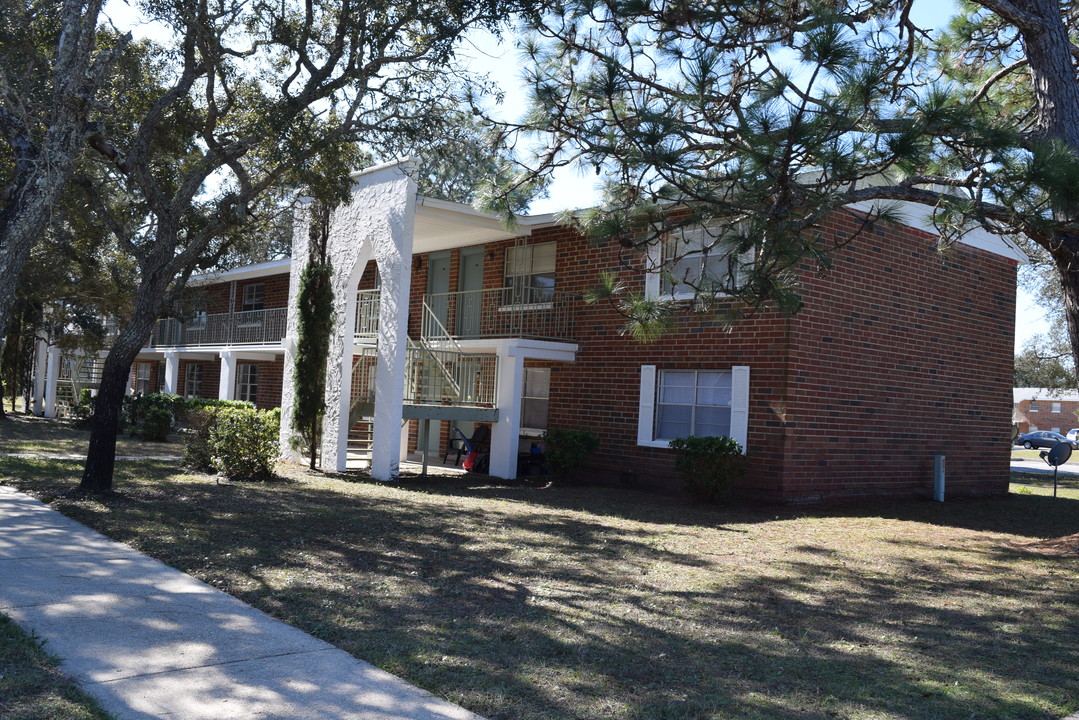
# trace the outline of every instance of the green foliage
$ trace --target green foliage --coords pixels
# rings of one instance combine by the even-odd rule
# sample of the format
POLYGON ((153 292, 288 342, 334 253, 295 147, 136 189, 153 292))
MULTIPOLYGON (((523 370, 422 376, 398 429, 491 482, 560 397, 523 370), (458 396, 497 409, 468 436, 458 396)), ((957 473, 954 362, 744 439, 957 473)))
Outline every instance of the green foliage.
POLYGON ((682 477, 687 491, 700 501, 718 503, 729 499, 734 483, 747 472, 747 458, 739 444, 730 437, 687 437, 673 440, 668 445, 676 451, 675 465, 682 477))
POLYGON ((272 476, 274 462, 278 456, 278 436, 280 428, 280 409, 261 411, 251 407, 221 406, 204 406, 189 412, 189 429, 185 436, 185 462, 194 468, 205 471, 216 470, 231 479, 263 480, 272 476))
POLYGON ((599 446, 599 437, 587 430, 559 429, 551 428, 544 433, 543 438, 546 448, 546 462, 549 469, 556 477, 564 481, 573 480, 579 470, 585 466, 589 457, 599 446))
POLYGON ((163 441, 173 427, 185 425, 194 412, 207 408, 229 407, 234 408, 253 408, 250 402, 199 398, 186 398, 175 394, 149 393, 143 395, 125 396, 121 416, 121 424, 129 429, 130 433, 151 440, 163 441))
POLYGON ((214 466, 220 472, 231 479, 266 479, 272 475, 273 465, 278 456, 278 440, 280 428, 280 408, 262 411, 258 410, 230 408, 216 411, 217 420, 210 432, 214 466))
POLYGON ((324 413, 326 370, 335 315, 333 311, 333 267, 326 257, 330 216, 334 207, 326 203, 316 202, 310 208, 310 258, 302 273, 297 301, 299 317, 297 346, 293 374, 295 397, 292 424, 308 454, 310 468, 314 470, 321 436, 322 418, 324 413))

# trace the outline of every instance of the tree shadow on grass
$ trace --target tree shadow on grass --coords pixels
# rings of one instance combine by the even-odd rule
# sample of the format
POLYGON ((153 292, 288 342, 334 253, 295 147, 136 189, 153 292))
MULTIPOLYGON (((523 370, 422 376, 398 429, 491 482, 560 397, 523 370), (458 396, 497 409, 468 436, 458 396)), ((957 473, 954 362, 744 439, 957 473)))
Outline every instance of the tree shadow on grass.
POLYGON ((773 526, 776 512, 700 510, 646 493, 590 488, 489 488, 485 486, 333 486, 188 483, 179 478, 156 486, 133 486, 118 503, 71 502, 65 511, 361 657, 490 718, 807 718, 1057 718, 1075 710, 1079 689, 1079 611, 1074 602, 1074 576, 1044 558, 1028 557, 949 529, 1007 532, 1031 522, 1063 526, 1079 507, 1036 497, 790 513, 773 526), (868 549, 843 537, 845 520, 881 528, 868 549), (734 516, 754 527, 753 537, 722 531, 734 516), (927 523, 935 536, 904 523, 894 527, 877 520, 927 523))

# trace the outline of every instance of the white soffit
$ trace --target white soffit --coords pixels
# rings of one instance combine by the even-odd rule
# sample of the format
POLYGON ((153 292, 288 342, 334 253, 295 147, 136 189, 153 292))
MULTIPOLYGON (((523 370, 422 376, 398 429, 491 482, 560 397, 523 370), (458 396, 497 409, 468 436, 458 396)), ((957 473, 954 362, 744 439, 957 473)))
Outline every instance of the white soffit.
MULTIPOLYGON (((958 241, 963 244, 1014 260, 1021 264, 1030 264, 1030 259, 1020 247, 1005 237, 991 233, 980 227, 975 226, 966 232, 958 241)), ((892 204, 897 205, 904 223, 922 231, 940 236, 932 221, 933 208, 919 203, 907 202, 890 203, 886 201, 879 201, 883 204, 892 204)), ((848 205, 847 208, 866 213, 871 212, 877 203, 870 201, 848 205)))
POLYGON ((531 229, 523 223, 515 228, 506 228, 499 217, 478 212, 468 205, 421 196, 417 198, 413 252, 417 254, 516 238, 531 235, 531 229))

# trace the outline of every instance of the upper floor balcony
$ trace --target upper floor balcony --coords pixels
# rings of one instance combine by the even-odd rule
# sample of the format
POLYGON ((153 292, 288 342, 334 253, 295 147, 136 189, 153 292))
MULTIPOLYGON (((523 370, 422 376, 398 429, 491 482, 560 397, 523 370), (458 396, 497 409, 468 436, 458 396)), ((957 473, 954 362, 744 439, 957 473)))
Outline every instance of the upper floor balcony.
MULTIPOLYGON (((573 323, 581 300, 572 294, 545 288, 496 288, 490 289, 425 295, 420 337, 437 340, 448 336, 458 340, 474 340, 506 338, 575 342, 573 323)), ((378 310, 380 299, 379 290, 362 290, 357 295, 355 334, 357 339, 375 339, 378 334, 378 310)))
POLYGON ((278 345, 286 335, 287 308, 269 309, 213 314, 199 314, 184 322, 171 318, 159 320, 156 324, 148 347, 222 346, 239 345, 278 345))

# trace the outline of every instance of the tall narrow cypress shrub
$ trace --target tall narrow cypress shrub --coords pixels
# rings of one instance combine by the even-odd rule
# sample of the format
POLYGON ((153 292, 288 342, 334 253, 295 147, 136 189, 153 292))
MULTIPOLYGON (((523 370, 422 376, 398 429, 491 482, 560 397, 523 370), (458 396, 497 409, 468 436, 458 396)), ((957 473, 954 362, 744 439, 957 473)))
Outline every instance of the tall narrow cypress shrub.
POLYGON ((332 266, 327 256, 329 225, 332 208, 328 203, 316 202, 311 207, 309 258, 301 276, 299 293, 297 298, 299 315, 297 349, 293 373, 295 397, 292 425, 309 453, 309 468, 315 469, 318 450, 320 446, 329 343, 334 317, 332 279, 332 266))

